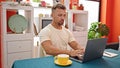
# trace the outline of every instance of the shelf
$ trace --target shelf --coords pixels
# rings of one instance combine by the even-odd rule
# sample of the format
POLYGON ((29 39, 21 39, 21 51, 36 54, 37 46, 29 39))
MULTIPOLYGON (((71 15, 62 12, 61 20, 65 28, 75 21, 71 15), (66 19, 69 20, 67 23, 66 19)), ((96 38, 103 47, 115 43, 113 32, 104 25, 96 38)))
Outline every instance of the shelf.
POLYGON ((79 31, 83 31, 88 29, 88 12, 87 11, 77 10, 68 10, 67 13, 67 18, 65 22, 66 22, 67 25, 68 23, 68 28, 72 31, 77 31, 75 30, 79 31), (78 30, 79 29, 81 30, 78 30))
POLYGON ((13 15, 18 14, 23 16, 23 18, 24 16, 27 21, 28 22, 27 27, 24 31, 22 31, 24 32, 19 34, 28 33, 32 33, 33 29, 32 30, 33 26, 33 23, 32 25, 33 21, 33 16, 32 18, 33 14, 33 7, 29 6, 19 6, 21 5, 12 6, 9 4, 3 4, 2 7, 3 8, 2 13, 3 17, 2 15, 2 21, 4 22, 3 27, 4 30, 6 30, 2 33, 7 34, 17 34, 13 32, 12 32, 9 27, 8 25, 8 21, 9 19, 12 15, 13 14, 13 15), (19 14, 19 10, 22 10, 23 12, 23 14, 19 14), (7 12, 11 12, 12 14, 8 15, 7 16, 7 12), (14 12, 15 13, 13 13, 13 12, 14 12))
POLYGON ((19 9, 26 10, 33 10, 33 7, 31 6, 23 6, 17 5, 13 6, 8 4, 4 4, 6 5, 3 5, 5 10, 5 8, 9 9, 18 9, 21 10, 19 9), (8 7, 9 7, 10 8, 8 8, 8 7))
POLYGON ((34 8, 45 9, 50 9, 52 8, 46 7, 32 7, 34 8))
POLYGON ((68 13, 79 14, 79 13, 82 14, 88 14, 88 11, 78 10, 67 10, 68 13))
POLYGON ((28 33, 26 34, 11 34, 5 35, 4 39, 6 39, 6 41, 10 41, 21 40, 30 40, 31 39, 32 40, 34 36, 32 33, 28 33))

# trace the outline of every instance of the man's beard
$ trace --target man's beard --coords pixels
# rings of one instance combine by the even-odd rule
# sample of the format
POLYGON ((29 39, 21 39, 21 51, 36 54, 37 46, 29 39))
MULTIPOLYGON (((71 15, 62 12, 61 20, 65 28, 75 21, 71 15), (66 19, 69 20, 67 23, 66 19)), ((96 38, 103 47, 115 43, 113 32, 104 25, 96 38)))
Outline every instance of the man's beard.
POLYGON ((59 26, 63 25, 63 23, 58 23, 59 26))
POLYGON ((60 26, 64 24, 64 21, 62 21, 57 24, 60 26))

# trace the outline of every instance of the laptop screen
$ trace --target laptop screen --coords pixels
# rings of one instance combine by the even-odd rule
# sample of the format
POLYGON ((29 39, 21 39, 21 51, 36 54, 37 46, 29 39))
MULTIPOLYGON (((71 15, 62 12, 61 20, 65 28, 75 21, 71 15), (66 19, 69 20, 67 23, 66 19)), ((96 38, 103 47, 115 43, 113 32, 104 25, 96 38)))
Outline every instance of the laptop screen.
POLYGON ((80 63, 82 58, 82 62, 85 62, 99 58, 101 58, 103 55, 104 50, 106 45, 107 39, 105 38, 102 38, 98 39, 88 40, 85 52, 83 57, 72 57, 72 59, 74 59, 78 61, 79 59, 80 63))

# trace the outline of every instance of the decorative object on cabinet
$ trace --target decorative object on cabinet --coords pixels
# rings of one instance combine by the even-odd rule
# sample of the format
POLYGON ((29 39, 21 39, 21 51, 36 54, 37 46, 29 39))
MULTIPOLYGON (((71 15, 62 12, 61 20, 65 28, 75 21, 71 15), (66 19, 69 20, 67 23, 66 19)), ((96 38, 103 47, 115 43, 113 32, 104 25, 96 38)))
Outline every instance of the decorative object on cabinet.
POLYGON ((84 10, 84 8, 83 4, 81 4, 78 6, 78 10, 84 10))
POLYGON ((34 2, 38 2, 38 3, 42 0, 31 0, 34 2))
MULTIPOLYGON (((7 22, 8 20, 12 15, 17 14, 17 11, 15 10, 11 11, 7 11, 7 15, 6 13, 7 17, 7 22)), ((8 25, 7 23, 7 32, 12 32, 8 25)))
POLYGON ((11 16, 9 19, 8 24, 11 30, 16 33, 23 33, 23 31, 27 28, 28 24, 28 22, 24 16, 16 14, 16 15, 11 16))
MULTIPOLYGON (((2 30, 2 43, 3 41, 2 48, 2 53, 3 51, 2 56, 3 68, 11 68, 12 65, 15 60, 23 59, 32 58, 33 56, 33 46, 34 38, 33 40, 34 35, 33 26, 33 7, 29 6, 23 6, 19 5, 15 6, 11 6, 10 4, 3 2, 1 8, 2 6, 2 14, 1 12, 2 18, 1 17, 2 22, 1 26, 2 30), (7 31, 8 25, 7 27, 8 22, 7 15, 7 11, 14 11, 12 10, 16 10, 18 14, 23 16, 27 19, 24 21, 23 20, 24 24, 23 26, 25 25, 27 24, 27 27, 25 26, 25 30, 24 33, 20 33, 19 32, 23 32, 21 30, 17 32, 19 33, 19 34, 13 33, 14 32, 9 32, 7 31), (19 13, 19 9, 20 10, 24 11, 23 15, 19 13), (26 24, 24 23, 27 22, 26 24)), ((22 25, 18 22, 22 20, 19 20, 17 18, 17 23, 15 20, 14 22, 18 24, 19 23, 21 27, 22 25)), ((15 18, 16 20, 16 17, 15 18)))
POLYGON ((100 0, 85 0, 88 1, 93 1, 100 2, 100 0))
POLYGON ((70 0, 70 9, 75 9, 76 10, 78 8, 79 0, 70 0))
POLYGON ((92 25, 91 26, 88 33, 88 39, 93 39, 100 38, 104 36, 108 36, 109 32, 109 29, 107 25, 100 22, 94 22, 90 24, 92 25))
POLYGON ((41 5, 42 7, 46 7, 46 2, 45 1, 41 1, 41 5))
POLYGON ((53 4, 56 5, 54 4, 60 3, 64 4, 64 0, 53 0, 53 4))

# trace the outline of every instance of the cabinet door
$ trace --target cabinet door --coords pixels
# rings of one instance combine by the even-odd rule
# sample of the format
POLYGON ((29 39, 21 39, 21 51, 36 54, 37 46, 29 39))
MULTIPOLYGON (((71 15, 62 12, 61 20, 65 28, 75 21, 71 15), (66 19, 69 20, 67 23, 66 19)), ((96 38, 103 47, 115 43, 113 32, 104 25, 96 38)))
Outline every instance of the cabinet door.
POLYGON ((23 59, 27 59, 32 57, 32 52, 28 51, 30 52, 26 52, 14 53, 8 54, 8 68, 11 68, 14 61, 17 60, 23 59))
POLYGON ((32 41, 28 41, 24 40, 25 41, 17 41, 7 42, 7 45, 8 53, 18 52, 25 51, 31 51, 32 49, 32 45, 33 47, 32 41))

